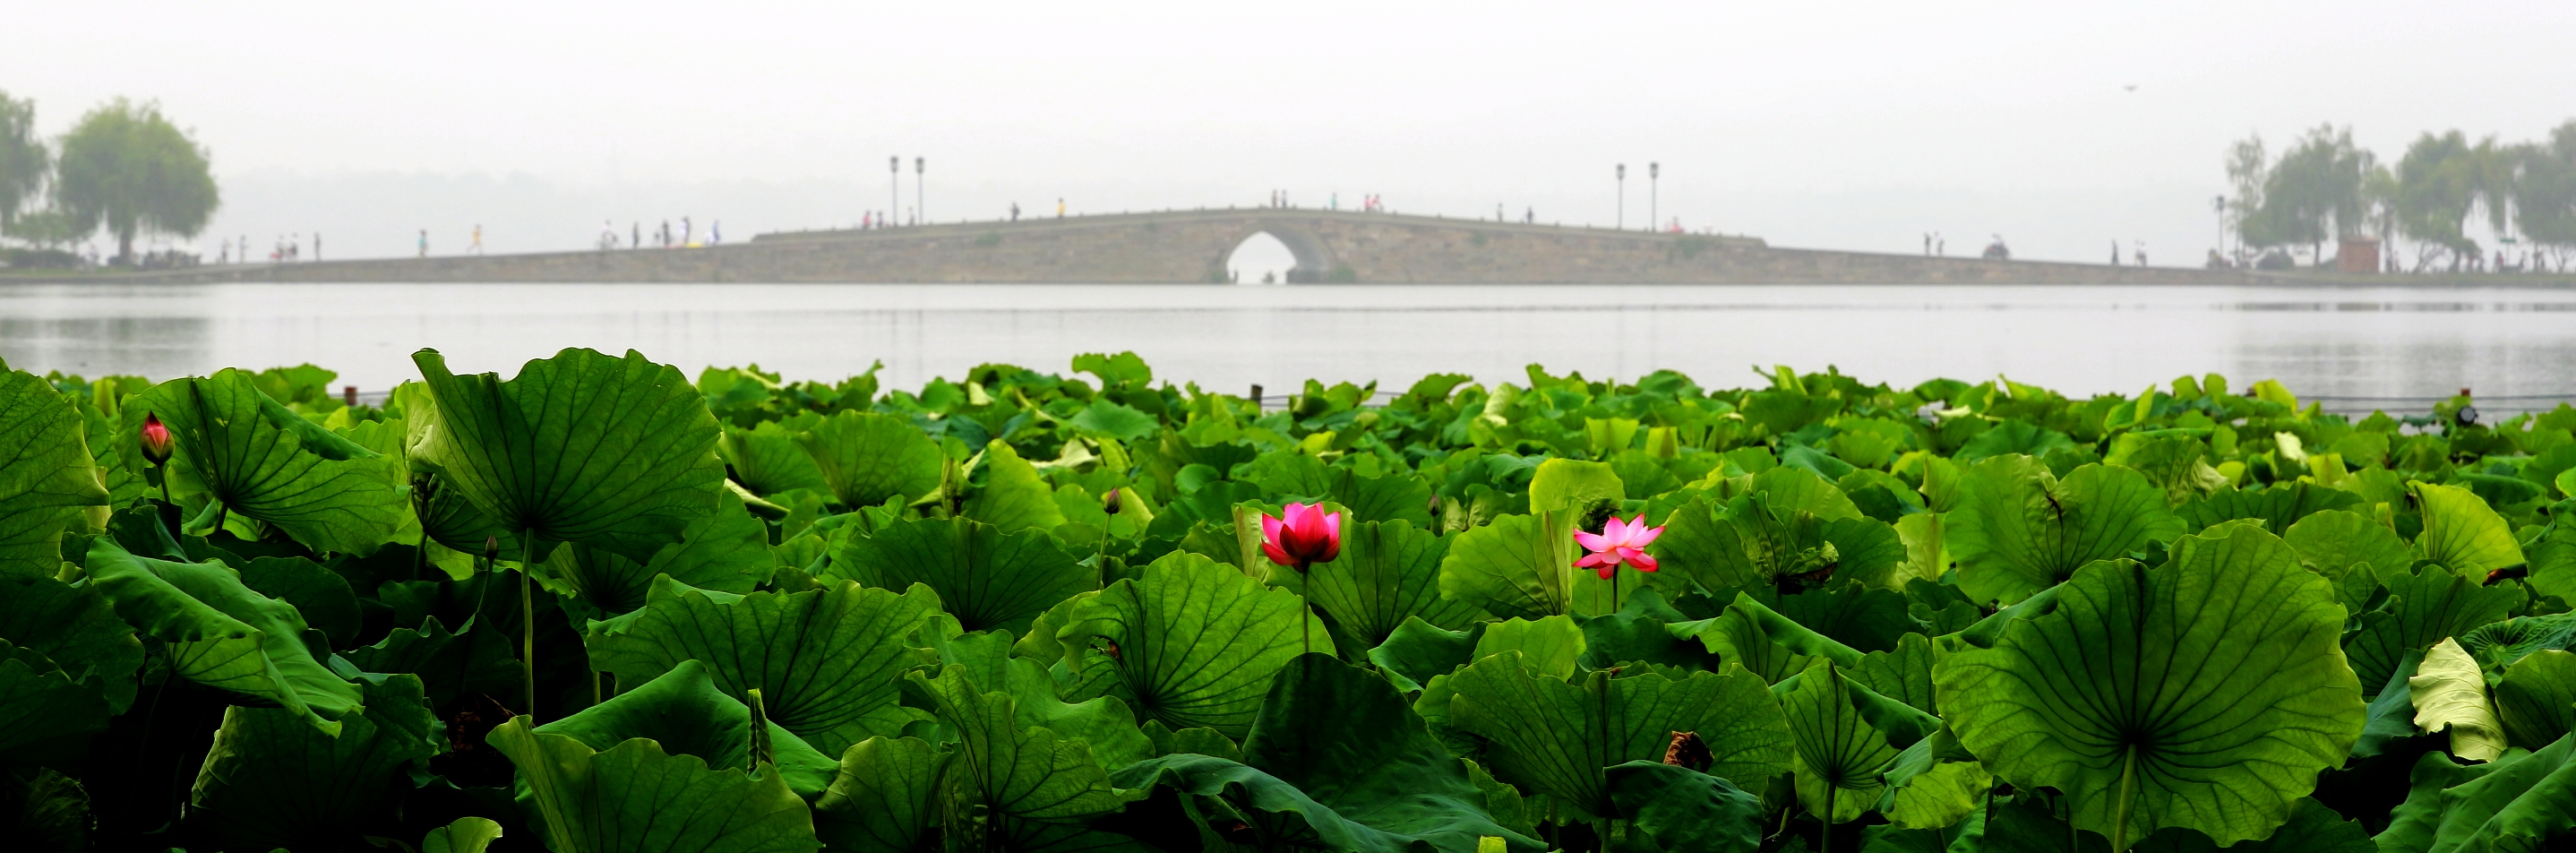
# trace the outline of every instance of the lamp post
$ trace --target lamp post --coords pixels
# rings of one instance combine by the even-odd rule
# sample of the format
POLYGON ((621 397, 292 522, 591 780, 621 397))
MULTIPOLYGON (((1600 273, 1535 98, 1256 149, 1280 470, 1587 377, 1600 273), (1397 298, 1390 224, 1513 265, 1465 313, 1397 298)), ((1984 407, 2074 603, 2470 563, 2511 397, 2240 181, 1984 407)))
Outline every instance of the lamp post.
POLYGON ((1660 169, 1659 162, 1650 162, 1649 166, 1650 188, 1650 207, 1649 230, 1653 230, 1659 227, 1660 220, 1658 207, 1659 195, 1657 187, 1660 169))
POLYGON ((899 194, 900 156, 889 156, 890 184, 890 196, 889 217, 900 209, 899 194))
POLYGON ((926 157, 917 156, 915 160, 916 172, 916 210, 919 222, 926 225, 929 221, 923 201, 924 180, 923 176, 926 170, 926 157))
POLYGON ((2213 197, 2213 211, 2216 216, 2218 225, 2218 251, 2222 256, 2226 255, 2226 219, 2225 215, 2226 198, 2223 194, 2213 197))
POLYGON ((1614 223, 1614 228, 1624 230, 1624 180, 1626 168, 1624 163, 1616 165, 1615 172, 1618 190, 1617 199, 1618 208, 1614 223))

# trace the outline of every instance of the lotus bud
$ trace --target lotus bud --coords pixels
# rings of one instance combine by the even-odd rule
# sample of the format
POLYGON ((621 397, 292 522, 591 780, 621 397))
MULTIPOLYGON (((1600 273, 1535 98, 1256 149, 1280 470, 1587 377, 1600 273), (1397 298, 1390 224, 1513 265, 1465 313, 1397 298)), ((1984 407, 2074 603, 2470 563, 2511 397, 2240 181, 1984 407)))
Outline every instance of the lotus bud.
POLYGON ((487 535, 484 552, 484 558, 487 572, 491 566, 496 564, 500 553, 500 545, 496 535, 487 535))
POLYGON ((1102 497, 1103 510, 1109 515, 1115 516, 1120 513, 1122 504, 1121 489, 1113 488, 1102 497))
POLYGON ((152 413, 147 413, 138 437, 141 450, 150 463, 157 467, 165 464, 172 454, 173 445, 170 430, 152 413))

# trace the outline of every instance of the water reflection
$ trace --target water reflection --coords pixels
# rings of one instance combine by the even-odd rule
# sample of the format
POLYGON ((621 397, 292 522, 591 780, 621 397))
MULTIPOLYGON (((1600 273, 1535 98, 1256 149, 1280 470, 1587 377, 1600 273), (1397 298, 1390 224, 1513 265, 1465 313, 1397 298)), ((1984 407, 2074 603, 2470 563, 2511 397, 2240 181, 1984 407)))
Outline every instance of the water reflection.
POLYGON ((1940 375, 1975 379, 2000 374, 2074 393, 2127 392, 2186 373, 2222 372, 2240 383, 2271 376, 2310 396, 2430 396, 2472 387, 2482 396, 2576 394, 2576 294, 2533 290, 2025 287, 1560 287, 1332 286, 1245 288, 1193 286, 535 285, 379 285, 0 286, 0 358, 27 370, 155 376, 311 362, 341 370, 345 382, 376 390, 414 376, 408 353, 424 345, 442 349, 456 368, 513 373, 521 362, 570 346, 639 351, 686 369, 754 362, 797 378, 840 378, 882 360, 889 385, 905 388, 991 360, 1061 371, 1077 352, 1137 349, 1167 378, 1236 391, 1254 382, 1281 390, 1309 377, 1403 385, 1430 371, 1467 372, 1487 382, 1521 379, 1526 363, 1619 378, 1672 367, 1710 384, 1748 384, 1754 365, 1834 366, 1865 379, 1909 383, 1940 375))

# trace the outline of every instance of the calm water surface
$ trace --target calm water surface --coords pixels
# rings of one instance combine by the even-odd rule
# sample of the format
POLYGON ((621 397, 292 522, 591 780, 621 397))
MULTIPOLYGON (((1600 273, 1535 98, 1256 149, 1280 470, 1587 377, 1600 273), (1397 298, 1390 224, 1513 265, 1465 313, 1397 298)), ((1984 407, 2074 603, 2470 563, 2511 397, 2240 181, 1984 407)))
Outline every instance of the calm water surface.
MULTIPOLYGON (((0 286, 0 358, 24 370, 163 377, 311 362, 340 371, 344 381, 374 391, 416 376, 407 356, 421 346, 442 349, 454 369, 514 374, 521 363, 575 345, 616 352, 631 348, 684 369, 753 363, 796 379, 839 379, 882 359, 888 387, 909 387, 992 360, 1063 372, 1074 353, 1135 349, 1165 378, 1235 391, 1255 382, 1281 392, 1309 377, 1403 386, 1429 371, 1468 372, 1487 382, 1519 379, 1532 361, 1597 378, 1676 368, 1710 385, 1753 384, 1752 365, 1834 366, 1873 382, 2005 376, 2074 393, 2130 391, 2186 373, 2221 372, 2239 384, 2270 376, 2309 396, 2426 396, 2473 387, 2481 397, 2576 395, 2576 292, 2529 290, 1878 286, 1663 287, 925 285, 405 285, 235 284, 0 286)), ((2492 400, 2490 410, 2521 408, 2520 401, 2492 400)))

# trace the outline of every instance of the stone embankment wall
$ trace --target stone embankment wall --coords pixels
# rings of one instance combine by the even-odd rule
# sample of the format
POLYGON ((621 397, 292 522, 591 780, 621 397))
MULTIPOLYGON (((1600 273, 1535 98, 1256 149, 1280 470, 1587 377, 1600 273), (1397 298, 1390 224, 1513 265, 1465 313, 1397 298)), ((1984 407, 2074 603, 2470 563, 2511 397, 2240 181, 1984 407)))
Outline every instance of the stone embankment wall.
POLYGON ((1291 280, 1303 282, 1466 284, 2239 284, 2274 280, 2241 272, 1953 258, 1772 248, 1755 238, 1669 234, 1349 212, 1257 209, 1143 213, 857 231, 799 232, 764 235, 747 243, 695 249, 653 249, 218 266, 162 272, 59 277, 0 276, 0 281, 253 282, 537 282, 1204 283, 1223 280, 1226 257, 1251 235, 1268 232, 1288 245, 1298 262, 1291 280))

